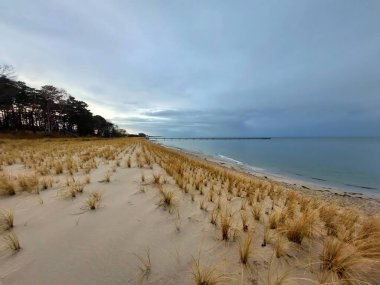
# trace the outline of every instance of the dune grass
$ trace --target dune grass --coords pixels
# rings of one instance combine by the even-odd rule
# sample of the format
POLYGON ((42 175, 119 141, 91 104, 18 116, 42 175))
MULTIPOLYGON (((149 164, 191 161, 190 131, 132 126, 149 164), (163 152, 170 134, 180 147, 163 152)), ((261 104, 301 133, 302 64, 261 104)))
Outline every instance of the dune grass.
MULTIPOLYGON (((62 189, 62 173, 70 177, 64 190, 68 197, 75 197, 84 190, 84 185, 89 184, 91 179, 83 176, 84 182, 78 183, 76 174, 80 168, 84 176, 97 167, 109 167, 113 170, 120 166, 120 161, 125 161, 126 167, 131 168, 133 164, 141 168, 132 170, 141 171, 141 177, 137 178, 141 193, 147 191, 152 183, 159 190, 160 206, 170 210, 184 206, 184 215, 191 206, 202 219, 208 220, 216 227, 211 227, 223 241, 239 240, 238 248, 233 242, 224 243, 225 248, 239 249, 240 264, 250 264, 253 255, 266 254, 272 250, 275 263, 284 264, 293 256, 302 264, 317 260, 319 264, 313 266, 313 272, 306 273, 325 283, 346 284, 355 284, 356 280, 363 280, 370 284, 375 277, 379 276, 380 252, 380 221, 378 217, 369 218, 355 209, 342 207, 330 201, 322 201, 318 198, 310 197, 301 190, 290 189, 288 186, 265 179, 250 176, 204 160, 140 140, 121 140, 78 141, 52 142, 47 149, 47 144, 27 145, 20 142, 20 146, 15 149, 23 149, 9 157, 10 147, 0 153, 0 195, 17 195, 16 199, 20 198, 19 190, 35 193, 32 189, 45 189, 52 188, 53 177, 55 189, 62 189), (21 162, 29 172, 13 176, 5 173, 9 161, 10 165, 21 162), (255 241, 249 237, 253 228, 261 230, 264 224, 263 236, 259 230, 255 236, 261 240, 255 241), (202 210, 212 209, 210 215, 199 215, 198 205, 202 210), (253 244, 259 245, 252 255, 253 244), (189 203, 190 198, 198 204, 189 203), (153 170, 142 169, 148 166, 153 170), (262 244, 265 248, 260 247, 262 237, 262 244), (182 202, 181 197, 186 197, 182 202)), ((193 264, 192 272, 195 284, 215 284, 221 279, 213 279, 217 274, 211 268, 200 266, 199 260, 193 264)), ((88 195, 85 205, 86 210, 94 210, 98 208, 102 199, 100 192, 93 192, 88 195)), ((10 233, 13 216, 0 216, 0 226, 4 235, 10 233)), ((177 237, 183 236, 187 229, 182 227, 178 212, 175 222, 176 231, 182 231, 177 237)), ((269 284, 283 284, 289 282, 289 278, 281 277, 271 280, 269 284)), ((139 195, 141 199, 150 195, 139 195)), ((2 197, 3 200, 16 198, 2 197)))
POLYGON ((19 240, 17 236, 13 231, 2 236, 1 240, 3 247, 3 248, 8 249, 14 251, 19 251, 21 248, 19 240))
POLYGON ((200 203, 200 209, 206 211, 207 211, 207 199, 205 198, 201 200, 200 203))
POLYGON ((63 166, 61 162, 57 162, 54 164, 54 168, 55 174, 60 175, 58 174, 62 174, 64 169, 63 170, 63 166))
MULTIPOLYGON (((379 263, 380 262, 379 258, 373 255, 366 255, 366 250, 352 243, 349 243, 342 241, 335 237, 327 237, 324 242, 322 252, 320 256, 321 265, 320 266, 321 272, 329 272, 330 280, 340 280, 349 284, 359 284, 359 280, 362 282, 371 282, 371 273, 378 276, 380 272, 379 263)), ((379 245, 379 240, 374 240, 368 241, 367 239, 365 249, 372 248, 374 253, 378 255, 379 245)))
POLYGON ((112 173, 111 171, 107 171, 104 175, 104 177, 103 181, 107 183, 110 183, 111 181, 112 173))
POLYGON ((281 235, 276 239, 276 240, 274 244, 274 249, 276 257, 279 258, 283 257, 287 252, 289 248, 289 244, 288 240, 281 235))
POLYGON ((90 184, 91 182, 91 177, 88 173, 85 177, 85 184, 90 184))
POLYGON ((254 204, 252 207, 252 215, 256 221, 260 221, 260 219, 263 208, 261 204, 254 204))
POLYGON ((356 277, 355 266, 359 265, 363 261, 360 255, 356 254, 354 249, 347 244, 333 237, 329 237, 325 240, 322 253, 320 257, 321 261, 321 271, 329 271, 334 274, 340 279, 348 280, 356 277))
POLYGON ((70 185, 71 189, 72 188, 71 192, 76 193, 83 193, 85 185, 85 184, 78 181, 75 182, 70 185))
POLYGON ((139 284, 142 284, 144 279, 147 279, 149 276, 151 272, 152 266, 149 247, 146 252, 146 256, 145 258, 136 254, 135 255, 138 259, 140 264, 139 265, 138 267, 141 275, 139 279, 139 284))
POLYGON ((296 242, 294 243, 301 244, 303 239, 306 237, 311 237, 315 232, 314 226, 316 217, 314 212, 309 212, 304 214, 300 217, 295 219, 290 219, 282 226, 282 230, 286 235, 289 241, 296 242))
POLYGON ((178 232, 182 229, 181 228, 182 223, 180 213, 178 209, 177 209, 176 213, 175 226, 177 232, 178 232))
POLYGON ((270 229, 276 229, 279 225, 280 224, 281 212, 277 211, 275 211, 271 213, 269 217, 269 225, 270 229))
POLYGON ((14 183, 12 177, 9 175, 4 174, 0 174, 0 195, 3 196, 8 195, 6 196, 11 196, 16 194, 16 191, 14 183))
POLYGON ((222 236, 223 241, 224 240, 229 240, 230 236, 230 232, 232 225, 232 220, 231 213, 230 209, 226 208, 225 210, 221 212, 220 217, 220 224, 222 236))
POLYGON ((145 181, 145 177, 144 173, 141 173, 141 182, 144 183, 145 181))
POLYGON ((131 168, 131 159, 129 156, 127 160, 126 159, 126 164, 127 168, 131 168))
POLYGON ((242 226, 243 231, 246 232, 248 231, 248 216, 246 212, 247 211, 241 211, 240 216, 241 216, 242 226))
POLYGON ((158 185, 160 184, 161 176, 161 174, 159 173, 153 173, 153 184, 158 185))
POLYGON ((224 274, 218 274, 217 269, 215 266, 201 266, 200 262, 200 258, 195 259, 194 257, 191 271, 195 285, 215 285, 221 282, 223 278, 224 274))
POLYGON ((271 235, 270 230, 268 225, 266 225, 264 226, 263 241, 261 246, 264 247, 268 244, 271 239, 271 235))
POLYGON ((214 225, 217 225, 217 220, 219 216, 219 210, 216 208, 214 208, 210 216, 210 223, 214 225))
POLYGON ((41 187, 42 190, 46 190, 52 187, 53 187, 53 181, 52 177, 44 177, 40 179, 39 183, 41 187))
POLYGON ((163 206, 164 208, 169 210, 169 212, 172 212, 173 208, 174 208, 175 194, 174 192, 164 188, 165 187, 161 184, 159 184, 159 187, 160 201, 159 205, 163 206))
POLYGON ((248 262, 248 260, 251 254, 251 247, 253 236, 253 232, 250 232, 246 234, 244 240, 239 242, 239 246, 240 262, 243 264, 247 264, 248 262))
POLYGON ((195 197, 196 193, 193 191, 190 192, 191 200, 193 203, 195 201, 195 197))
POLYGON ((8 210, 2 209, 0 211, 0 232, 9 230, 13 228, 14 224, 14 214, 12 210, 8 210))
POLYGON ((102 195, 100 192, 96 191, 92 192, 91 192, 88 197, 85 201, 85 208, 90 210, 94 210, 98 208, 99 208, 100 204, 102 200, 102 195))

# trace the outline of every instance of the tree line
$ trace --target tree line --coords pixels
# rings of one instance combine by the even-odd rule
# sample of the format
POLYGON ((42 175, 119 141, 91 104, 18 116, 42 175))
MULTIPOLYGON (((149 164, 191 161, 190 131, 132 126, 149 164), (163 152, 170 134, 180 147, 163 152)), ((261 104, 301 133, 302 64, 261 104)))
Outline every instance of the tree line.
POLYGON ((63 89, 50 85, 46 85, 38 89, 27 86, 24 82, 15 80, 12 66, 0 65, 0 130, 29 130, 35 132, 44 132, 48 135, 54 133, 69 135, 75 135, 120 136, 124 133, 117 126, 98 115, 93 115, 85 102, 78 100, 63 89))

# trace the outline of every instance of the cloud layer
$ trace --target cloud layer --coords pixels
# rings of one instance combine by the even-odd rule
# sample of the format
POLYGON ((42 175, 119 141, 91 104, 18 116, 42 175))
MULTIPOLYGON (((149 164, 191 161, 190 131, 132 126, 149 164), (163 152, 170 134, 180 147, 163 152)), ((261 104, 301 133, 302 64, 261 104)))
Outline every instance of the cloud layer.
POLYGON ((0 2, 0 63, 13 64, 20 79, 37 86, 50 83, 66 89, 76 97, 89 103, 93 112, 104 116, 130 131, 139 131, 157 135, 192 136, 220 135, 277 136, 380 136, 380 39, 380 3, 376 1, 232 1, 41 1, 15 0, 0 2))

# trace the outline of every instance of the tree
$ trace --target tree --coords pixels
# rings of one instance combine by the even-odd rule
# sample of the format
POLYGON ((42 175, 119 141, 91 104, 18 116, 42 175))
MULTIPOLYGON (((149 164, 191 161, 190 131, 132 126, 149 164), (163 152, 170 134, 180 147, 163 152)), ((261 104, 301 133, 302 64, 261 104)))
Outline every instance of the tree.
POLYGON ((63 89, 50 85, 41 86, 41 89, 35 89, 28 86, 23 82, 17 81, 13 78, 13 68, 5 65, 0 65, 0 129, 16 130, 25 129, 36 131, 43 131, 47 134, 54 132, 83 135, 114 136, 119 135, 118 127, 109 122, 99 115, 93 116, 86 103, 82 101, 77 100, 63 89))
POLYGON ((14 114, 14 104, 18 91, 17 86, 14 81, 11 80, 5 76, 0 76, 0 98, 1 126, 4 128, 15 128, 14 121, 13 122, 14 114))
POLYGON ((4 77, 11 78, 13 79, 14 75, 14 70, 13 66, 9 65, 0 65, 0 77, 4 77))
POLYGON ((109 125, 107 121, 101 116, 100 115, 96 115, 93 117, 94 121, 94 130, 96 135, 101 136, 106 136, 108 133, 109 135, 109 125))

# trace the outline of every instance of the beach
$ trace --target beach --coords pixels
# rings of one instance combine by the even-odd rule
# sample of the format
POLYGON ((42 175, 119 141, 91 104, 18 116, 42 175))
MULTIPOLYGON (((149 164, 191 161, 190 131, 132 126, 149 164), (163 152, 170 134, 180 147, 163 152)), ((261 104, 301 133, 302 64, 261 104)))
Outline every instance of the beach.
POLYGON ((296 190, 312 197, 316 197, 331 202, 336 203, 347 208, 352 206, 356 207, 368 215, 375 215, 380 213, 380 199, 376 196, 368 195, 358 192, 349 192, 346 190, 333 187, 329 187, 317 183, 278 175, 255 168, 230 159, 221 159, 217 157, 204 154, 179 148, 172 148, 185 153, 221 166, 257 177, 266 179, 269 181, 274 181, 281 184, 287 188, 296 190))
MULTIPOLYGON (((237 171, 246 173, 256 177, 264 178, 270 181, 274 181, 282 185, 287 188, 302 192, 302 193, 311 197, 316 197, 325 201, 336 203, 344 207, 349 207, 353 206, 370 215, 375 215, 380 213, 380 200, 379 198, 366 195, 359 192, 348 192, 344 190, 336 188, 323 186, 317 183, 311 183, 306 181, 272 174, 259 171, 255 171, 235 163, 227 163, 224 161, 202 155, 204 159, 210 161, 237 171)), ((196 153, 191 155, 197 155, 196 153)))
POLYGON ((333 191, 255 172, 235 163, 209 156, 161 146, 142 139, 77 139, 2 140, 0 156, 1 163, 0 230, 1 243, 0 266, 0 284, 327 284, 334 282, 353 284, 366 281, 370 284, 379 284, 379 245, 380 229, 378 216, 380 209, 378 199, 333 191), (329 260, 329 250, 353 257, 346 264, 344 258, 329 260), (13 233, 19 243, 18 248, 8 242, 13 233), (9 223, 10 212, 13 218, 11 227, 9 223))
POLYGON ((380 171, 377 166, 380 159, 380 139, 376 138, 306 138, 281 138, 276 137, 268 139, 253 138, 239 139, 225 139, 221 138, 211 139, 174 139, 158 138, 153 141, 167 146, 207 155, 225 162, 233 162, 251 171, 280 179, 306 183, 318 188, 342 192, 363 194, 368 197, 380 198, 380 171))

